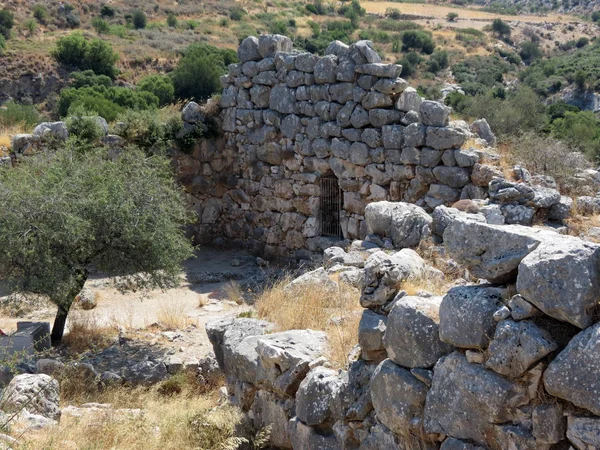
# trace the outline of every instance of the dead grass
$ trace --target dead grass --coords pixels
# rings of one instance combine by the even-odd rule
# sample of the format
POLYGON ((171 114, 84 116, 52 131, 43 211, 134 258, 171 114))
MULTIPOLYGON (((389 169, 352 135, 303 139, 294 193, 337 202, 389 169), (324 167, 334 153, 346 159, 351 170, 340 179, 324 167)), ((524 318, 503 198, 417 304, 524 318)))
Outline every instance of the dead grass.
POLYGON ((309 329, 325 331, 328 337, 330 348, 329 358, 332 364, 337 367, 345 367, 348 363, 348 355, 350 351, 358 342, 358 325, 363 310, 359 302, 360 292, 352 287, 342 283, 336 291, 326 289, 323 285, 311 285, 310 287, 287 290, 283 289, 293 278, 286 277, 262 293, 256 301, 258 317, 275 323, 278 331, 298 329, 309 329))
POLYGON ((244 304, 244 293, 240 286, 237 282, 232 280, 227 283, 224 288, 224 291, 226 298, 240 305, 244 304))
POLYGON ((100 323, 94 311, 83 311, 73 310, 69 316, 68 323, 68 332, 63 339, 62 344, 73 354, 79 354, 91 350, 99 350, 109 347, 113 342, 118 333, 116 327, 107 326, 100 323))
POLYGON ((157 312, 157 320, 168 330, 174 330, 183 329, 194 323, 194 320, 187 314, 185 305, 181 301, 174 299, 170 299, 162 302, 159 306, 157 312))
POLYGON ((574 204, 574 213, 564 222, 567 226, 569 234, 577 237, 586 236, 593 242, 600 243, 600 237, 593 235, 589 236, 590 228, 600 227, 600 215, 586 216, 577 213, 576 206, 574 204))

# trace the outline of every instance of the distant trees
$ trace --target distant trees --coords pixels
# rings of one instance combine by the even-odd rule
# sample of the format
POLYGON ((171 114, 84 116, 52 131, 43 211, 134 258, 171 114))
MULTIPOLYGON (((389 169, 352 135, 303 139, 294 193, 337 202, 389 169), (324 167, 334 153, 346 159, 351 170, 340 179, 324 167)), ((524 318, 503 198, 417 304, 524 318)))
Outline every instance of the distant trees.
POLYGON ((167 76, 156 74, 155 74, 144 77, 137 85, 137 90, 149 92, 155 95, 159 100, 159 106, 163 106, 172 103, 174 98, 174 88, 173 81, 167 76))
POLYGON ((220 50, 215 47, 202 43, 190 45, 186 50, 175 69, 171 74, 175 90, 176 96, 181 99, 188 99, 203 100, 208 98, 221 89, 219 77, 226 72, 226 67, 237 60, 234 52, 226 50, 220 50))
POLYGON ((492 25, 492 31, 500 38, 506 38, 510 37, 511 33, 511 29, 509 25, 501 19, 497 18, 493 20, 492 25))
POLYGON ((53 343, 62 339, 66 322, 72 303, 85 284, 91 267, 114 277, 122 277, 121 289, 167 287, 177 283, 182 261, 192 255, 192 247, 184 235, 184 226, 189 218, 181 190, 176 186, 167 158, 148 157, 141 151, 130 148, 117 158, 109 158, 105 150, 91 150, 83 153, 68 147, 54 154, 48 153, 25 160, 15 168, 0 171, 0 273, 15 293, 46 295, 58 308, 52 331, 53 343))
POLYGON ((431 35, 424 31, 420 30, 409 30, 404 32, 402 36, 403 50, 408 51, 412 49, 421 51, 426 54, 430 54, 434 52, 435 45, 432 39, 431 35))
POLYGON ((147 19, 146 15, 142 10, 138 9, 137 9, 132 12, 132 23, 135 29, 143 29, 146 27, 147 23, 147 19))
POLYGON ((109 44, 99 39, 86 40, 81 34, 73 33, 57 40, 56 48, 52 51, 52 55, 59 63, 75 67, 81 70, 92 70, 95 74, 106 75, 112 78, 116 76, 116 69, 115 64, 118 59, 118 55, 114 52, 109 44))

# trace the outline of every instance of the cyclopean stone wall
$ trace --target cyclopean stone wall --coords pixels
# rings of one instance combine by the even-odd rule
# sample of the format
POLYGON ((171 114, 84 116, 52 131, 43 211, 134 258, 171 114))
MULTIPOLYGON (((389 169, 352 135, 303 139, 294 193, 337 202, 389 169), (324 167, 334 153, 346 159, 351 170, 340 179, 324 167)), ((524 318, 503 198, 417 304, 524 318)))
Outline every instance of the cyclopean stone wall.
MULTIPOLYGON (((327 247, 331 240, 321 237, 320 210, 321 176, 332 173, 336 176, 343 196, 339 219, 344 239, 364 238, 367 231, 364 215, 365 206, 371 202, 385 200, 412 202, 430 210, 441 204, 450 204, 460 199, 486 198, 490 174, 477 169, 487 152, 473 149, 466 143, 475 143, 481 149, 496 142, 485 120, 470 127, 463 121, 450 122, 450 108, 436 102, 423 100, 400 76, 402 66, 383 63, 369 41, 360 41, 350 46, 337 41, 330 44, 324 57, 295 51, 289 38, 277 34, 245 38, 238 50, 239 63, 230 65, 228 74, 222 77, 221 115, 224 145, 201 141, 192 159, 180 159, 179 169, 190 192, 199 218, 198 236, 202 242, 220 236, 239 241, 268 256, 301 258, 327 247)), ((192 103, 183 114, 191 123, 202 120, 192 103)))

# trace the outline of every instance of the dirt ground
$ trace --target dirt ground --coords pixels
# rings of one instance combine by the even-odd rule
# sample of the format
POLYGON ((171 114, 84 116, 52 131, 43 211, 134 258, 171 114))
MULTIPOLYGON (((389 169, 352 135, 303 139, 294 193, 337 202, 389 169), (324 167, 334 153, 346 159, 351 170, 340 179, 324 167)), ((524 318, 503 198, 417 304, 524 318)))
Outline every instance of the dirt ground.
MULTIPOLYGON (((249 309, 248 305, 239 305, 227 297, 232 283, 242 282, 262 272, 256 263, 255 258, 240 250, 228 251, 204 248, 198 251, 197 256, 185 263, 183 281, 178 287, 163 291, 157 290, 143 293, 137 292, 120 293, 110 282, 110 280, 99 275, 92 276, 85 285, 95 294, 98 303, 97 307, 88 311, 77 309, 72 311, 67 326, 67 333, 73 321, 92 321, 99 326, 115 327, 128 335, 141 335, 146 329, 154 329, 157 323, 162 323, 161 328, 167 329, 186 330, 185 336, 181 339, 168 340, 182 352, 182 347, 200 357, 212 349, 203 327, 207 322, 216 318, 232 314, 238 314, 249 309)), ((52 322, 57 308, 49 302, 42 302, 39 307, 20 317, 14 317, 4 314, 0 315, 0 329, 8 333, 16 329, 16 322, 26 320, 52 322)))

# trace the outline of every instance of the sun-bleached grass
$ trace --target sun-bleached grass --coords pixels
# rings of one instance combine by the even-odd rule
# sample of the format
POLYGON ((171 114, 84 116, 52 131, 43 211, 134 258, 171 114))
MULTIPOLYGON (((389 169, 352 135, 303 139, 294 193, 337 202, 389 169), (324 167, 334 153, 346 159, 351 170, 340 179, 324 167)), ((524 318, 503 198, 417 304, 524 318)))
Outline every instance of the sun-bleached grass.
POLYGON ((227 283, 224 288, 224 293, 227 299, 233 301, 239 305, 244 304, 244 293, 239 283, 233 280, 227 283))
POLYGON ((273 322, 276 326, 277 331, 281 331, 297 329, 309 329, 325 331, 328 337, 330 347, 329 358, 332 364, 337 367, 343 367, 347 365, 349 351, 358 343, 358 325, 363 310, 359 302, 360 294, 358 290, 343 283, 339 283, 339 289, 331 290, 322 285, 314 284, 300 288, 286 290, 285 286, 291 281, 293 277, 286 277, 263 292, 257 299, 255 304, 259 318, 273 322))
POLYGON ((168 330, 174 330, 183 329, 195 322, 188 314, 185 306, 182 302, 175 299, 169 299, 160 303, 157 312, 157 320, 168 330))
POLYGON ((119 331, 114 327, 103 324, 99 321, 97 316, 94 311, 86 311, 74 310, 69 314, 68 325, 68 331, 63 338, 62 343, 68 350, 72 354, 79 354, 91 350, 99 350, 109 347, 114 341, 119 331))
POLYGON ((600 235, 590 234, 590 229, 595 228, 600 228, 600 215, 586 216, 576 213, 576 205, 574 206, 575 211, 569 218, 564 221, 567 226, 568 232, 571 235, 580 237, 584 236, 596 243, 600 243, 600 235))

